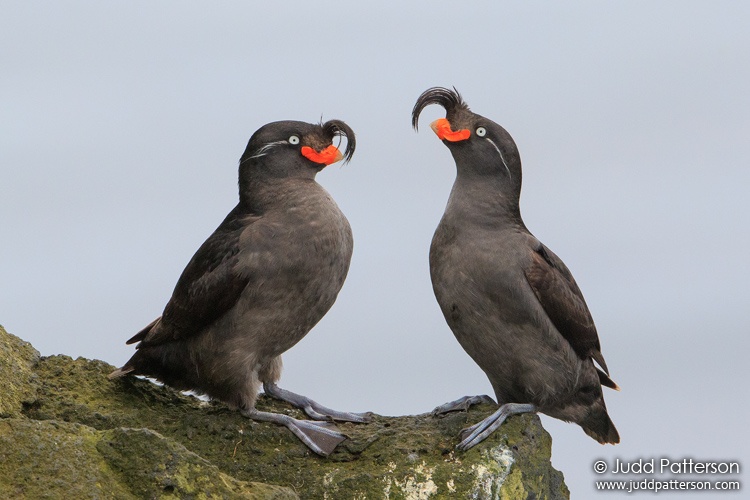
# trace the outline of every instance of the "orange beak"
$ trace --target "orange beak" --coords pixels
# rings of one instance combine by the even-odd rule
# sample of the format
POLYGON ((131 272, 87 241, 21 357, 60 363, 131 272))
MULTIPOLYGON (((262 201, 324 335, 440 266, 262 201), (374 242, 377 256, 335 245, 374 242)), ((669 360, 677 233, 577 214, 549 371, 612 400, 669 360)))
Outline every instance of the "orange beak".
POLYGON ((452 131, 450 123, 447 119, 441 118, 431 123, 430 126, 432 129, 441 140, 446 140, 450 142, 457 142, 468 139, 470 136, 470 131, 467 129, 463 129, 456 131, 452 131))
POLYGON ((319 152, 308 146, 303 146, 301 149, 301 154, 306 158, 316 163, 327 165, 340 161, 343 157, 343 154, 333 145, 331 145, 319 152))

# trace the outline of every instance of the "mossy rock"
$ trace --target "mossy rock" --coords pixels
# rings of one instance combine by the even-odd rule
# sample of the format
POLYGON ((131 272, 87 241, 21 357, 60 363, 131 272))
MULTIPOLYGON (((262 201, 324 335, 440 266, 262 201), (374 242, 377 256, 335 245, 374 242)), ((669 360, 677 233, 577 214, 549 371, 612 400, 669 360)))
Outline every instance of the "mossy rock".
POLYGON ((166 498, 289 499, 298 498, 291 490, 275 486, 239 481, 219 471, 217 467, 175 442, 147 429, 115 429, 99 431, 80 424, 26 419, 1 419, 0 424, 0 498, 56 499, 67 498, 106 498, 119 499, 166 498))
POLYGON ((23 404, 34 400, 37 386, 37 378, 33 369, 40 357, 39 353, 28 343, 15 336, 8 333, 0 325, 0 418, 20 416, 23 404))
MULTIPOLYGON (((535 414, 513 416, 485 441, 467 452, 455 452, 459 431, 489 415, 496 408, 486 404, 439 418, 427 414, 401 417, 372 416, 370 424, 336 424, 349 437, 326 459, 313 454, 284 427, 250 421, 220 403, 207 402, 133 376, 111 381, 106 376, 115 368, 103 362, 62 356, 41 357, 34 365, 35 397, 23 400, 21 414, 27 421, 62 428, 88 437, 79 439, 80 447, 97 452, 83 467, 115 474, 113 481, 122 490, 139 498, 210 496, 226 498, 266 495, 258 498, 287 498, 291 497, 343 499, 356 498, 544 498, 554 499, 570 497, 561 473, 550 465, 551 440, 535 414), (277 490, 262 490, 266 485, 276 485, 277 490)), ((257 408, 304 418, 303 414, 286 404, 261 396, 257 408)))

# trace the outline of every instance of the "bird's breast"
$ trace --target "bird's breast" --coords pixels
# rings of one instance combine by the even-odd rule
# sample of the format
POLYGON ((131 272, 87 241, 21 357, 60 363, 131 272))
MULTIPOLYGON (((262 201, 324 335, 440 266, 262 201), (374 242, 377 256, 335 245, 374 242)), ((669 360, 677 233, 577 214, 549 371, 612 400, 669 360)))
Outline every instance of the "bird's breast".
POLYGON ((277 356, 299 341, 321 319, 334 303, 348 272, 353 247, 351 231, 348 221, 333 202, 301 206, 266 214, 250 226, 240 245, 238 272, 251 278, 227 321, 242 350, 255 350, 261 358, 277 356))
POLYGON ((565 349, 529 286, 523 273, 525 252, 519 251, 525 243, 526 236, 515 231, 500 231, 484 232, 468 226, 456 226, 444 221, 437 229, 431 246, 430 267, 434 292, 447 323, 463 348, 489 377, 499 398, 542 402, 548 394, 567 390, 567 372, 574 372, 579 368, 570 349, 565 349))

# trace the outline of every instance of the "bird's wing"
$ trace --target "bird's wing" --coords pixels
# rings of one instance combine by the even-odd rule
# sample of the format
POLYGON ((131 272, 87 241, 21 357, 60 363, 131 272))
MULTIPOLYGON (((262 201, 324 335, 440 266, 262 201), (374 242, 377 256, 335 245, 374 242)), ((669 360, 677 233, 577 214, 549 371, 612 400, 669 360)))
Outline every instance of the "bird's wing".
POLYGON ((600 345, 596 328, 583 296, 570 271, 560 258, 539 242, 533 250, 531 265, 524 269, 526 278, 547 315, 556 328, 569 343, 581 358, 591 357, 599 364, 605 373, 609 374, 605 361, 600 351, 600 345))
POLYGON ((173 294, 166 306, 162 316, 143 329, 126 343, 130 344, 140 342, 138 346, 158 344, 188 337, 201 331, 225 313, 236 303, 245 287, 252 278, 247 272, 241 273, 237 269, 240 235, 245 228, 260 217, 241 217, 235 208, 217 229, 201 246, 189 262, 176 284, 173 294))

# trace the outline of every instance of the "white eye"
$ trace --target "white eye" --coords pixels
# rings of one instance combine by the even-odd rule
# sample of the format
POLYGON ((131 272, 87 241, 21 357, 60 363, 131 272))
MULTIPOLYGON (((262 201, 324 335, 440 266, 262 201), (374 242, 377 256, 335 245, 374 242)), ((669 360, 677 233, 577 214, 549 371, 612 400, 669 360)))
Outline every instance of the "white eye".
POLYGON ((300 139, 298 136, 294 135, 293 135, 289 137, 288 142, 293 145, 296 145, 300 143, 300 139))
POLYGON ((478 127, 475 132, 477 136, 482 137, 484 137, 486 134, 486 129, 483 127, 478 127))

